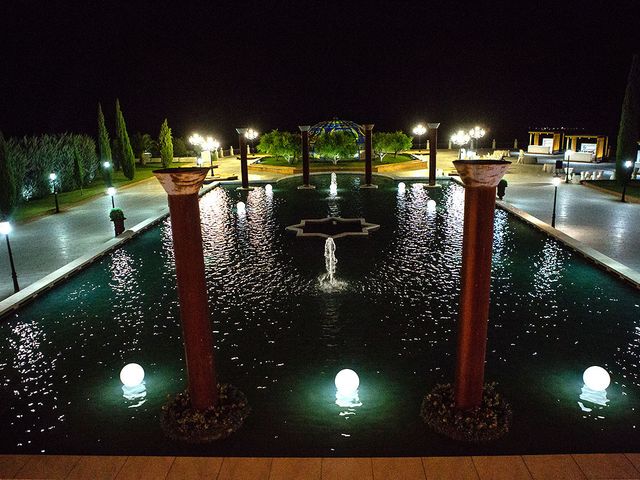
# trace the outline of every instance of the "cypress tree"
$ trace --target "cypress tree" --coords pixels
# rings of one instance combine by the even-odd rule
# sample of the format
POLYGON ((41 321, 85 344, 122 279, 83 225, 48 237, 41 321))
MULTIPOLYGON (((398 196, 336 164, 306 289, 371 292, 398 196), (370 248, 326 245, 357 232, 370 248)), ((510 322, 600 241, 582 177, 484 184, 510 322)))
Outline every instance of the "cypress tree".
POLYGON ((628 169, 624 169, 624 162, 628 160, 635 161, 638 148, 637 143, 640 136, 640 57, 636 53, 632 59, 631 68, 629 74, 623 103, 617 140, 616 155, 616 178, 618 183, 622 183, 629 174, 628 169))
POLYGON ((159 135, 159 142, 162 165, 166 169, 173 161, 173 145, 172 138, 171 129, 168 125, 166 117, 163 123, 162 123, 159 135))
POLYGON ((112 170, 115 166, 112 157, 109 135, 105 125, 104 117, 100 103, 98 103, 98 138, 99 160, 99 168, 102 170, 104 179, 107 186, 112 186, 112 181, 111 176, 112 170), (104 168, 104 162, 109 162, 113 168, 104 168))
POLYGON ((133 151, 127 131, 125 121, 120 106, 118 98, 116 101, 116 130, 120 151, 120 157, 122 169, 125 176, 130 180, 134 179, 135 171, 135 159, 133 151))
POLYGON ((16 179, 10 161, 8 153, 8 147, 0 130, 0 221, 8 220, 16 205, 17 197, 16 179))

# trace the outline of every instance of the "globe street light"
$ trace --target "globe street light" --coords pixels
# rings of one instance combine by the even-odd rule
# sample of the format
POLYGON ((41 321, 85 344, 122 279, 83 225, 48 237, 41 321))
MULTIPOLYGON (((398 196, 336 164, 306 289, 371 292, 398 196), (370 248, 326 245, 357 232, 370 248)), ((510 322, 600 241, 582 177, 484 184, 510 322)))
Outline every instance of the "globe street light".
POLYGON ((116 193, 116 189, 114 187, 110 187, 108 188, 107 189, 107 193, 111 198, 112 208, 116 208, 115 207, 114 197, 116 193))
POLYGON ((469 136, 474 139, 475 139, 475 147, 476 151, 478 150, 479 146, 479 139, 485 136, 486 132, 484 129, 478 126, 475 126, 474 128, 469 131, 469 136))
POLYGON ((461 147, 466 144, 469 143, 470 139, 470 135, 465 132, 462 130, 458 130, 456 133, 451 136, 451 141, 456 145, 458 145, 459 149, 459 154, 458 159, 461 159, 461 147))
POLYGON ((418 124, 413 128, 413 132, 418 138, 418 152, 420 152, 420 137, 426 133, 426 129, 422 124, 418 124))
POLYGON ((49 178, 51 186, 51 190, 54 195, 55 203, 55 213, 59 213, 58 191, 57 186, 57 174, 55 173, 49 173, 49 178))
POLYGON ((9 234, 12 230, 12 227, 9 221, 0 222, 0 234, 5 235, 7 246, 9 258, 14 289, 14 293, 16 293, 20 290, 17 278, 17 274, 15 268, 12 252, 9 239, 9 234))
POLYGON ((257 131, 249 127, 245 133, 245 137, 249 142, 250 147, 249 148, 249 153, 250 153, 253 142, 258 136, 259 135, 257 131))
POLYGON ((623 183, 623 188, 622 193, 621 202, 625 202, 626 190, 627 184, 630 182, 633 163, 631 160, 628 160, 624 162, 623 166, 625 167, 623 183))
POLYGON ((570 158, 573 153, 574 153, 573 150, 570 149, 565 152, 565 153, 567 161, 566 174, 566 178, 565 183, 569 183, 569 172, 570 158))
POLYGON ((554 229, 555 227, 556 211, 557 189, 561 182, 561 177, 557 175, 555 175, 552 179, 552 183, 554 186, 554 197, 553 204, 552 221, 551 225, 554 229))

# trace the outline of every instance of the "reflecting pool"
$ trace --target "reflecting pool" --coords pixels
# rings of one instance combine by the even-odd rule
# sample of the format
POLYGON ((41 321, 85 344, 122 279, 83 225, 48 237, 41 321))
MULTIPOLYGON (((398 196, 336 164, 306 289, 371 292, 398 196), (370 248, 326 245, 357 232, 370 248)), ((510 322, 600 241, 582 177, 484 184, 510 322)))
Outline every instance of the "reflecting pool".
POLYGON ((168 220, 142 235, 5 320, 0 327, 0 416, 2 453, 281 455, 427 455, 629 451, 629 445, 640 445, 639 418, 640 293, 593 266, 574 253, 499 209, 496 213, 489 337, 487 353, 487 380, 495 380, 514 407, 513 430, 504 438, 487 445, 468 445, 449 440, 426 430, 418 414, 422 397, 437 383, 453 380, 461 252, 464 189, 454 184, 433 191, 414 181, 399 190, 395 181, 374 176, 378 190, 359 190, 360 175, 338 175, 335 189, 328 175, 311 176, 317 190, 297 190, 300 179, 286 179, 268 188, 239 193, 234 186, 216 188, 201 199, 206 270, 220 378, 241 387, 254 410, 242 429, 227 440, 204 446, 190 446, 166 440, 159 426, 159 412, 167 397, 185 388, 186 379, 168 220), (336 238, 332 276, 341 288, 322 288, 327 274, 324 238, 296 238, 284 228, 304 219, 330 216, 363 217, 381 228, 364 238, 336 238), (606 406, 580 400, 583 370, 592 365, 603 366, 611 376, 606 406), (125 398, 119 376, 121 368, 132 361, 144 367, 144 396, 125 398), (344 369, 354 370, 359 378, 357 401, 336 403, 335 374, 344 369))

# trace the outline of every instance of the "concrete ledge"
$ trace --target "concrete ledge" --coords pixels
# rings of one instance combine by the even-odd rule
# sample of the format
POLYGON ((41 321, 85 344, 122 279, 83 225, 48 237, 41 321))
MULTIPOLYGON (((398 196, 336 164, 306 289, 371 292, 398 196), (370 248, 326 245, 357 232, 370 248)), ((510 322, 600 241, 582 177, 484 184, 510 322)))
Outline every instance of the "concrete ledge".
MULTIPOLYGON (((169 215, 168 206, 165 206, 159 214, 145 220, 126 230, 122 234, 103 243, 90 250, 85 254, 54 271, 10 296, 0 302, 0 319, 3 319, 17 309, 23 306, 51 288, 73 276, 104 256, 161 221, 169 215)), ((218 181, 203 187, 199 193, 200 197, 217 186, 218 181)))
POLYGON ((616 275, 636 288, 640 289, 640 273, 629 267, 609 257, 562 232, 524 211, 515 207, 507 202, 496 200, 497 206, 559 241, 580 254, 601 268, 616 275))

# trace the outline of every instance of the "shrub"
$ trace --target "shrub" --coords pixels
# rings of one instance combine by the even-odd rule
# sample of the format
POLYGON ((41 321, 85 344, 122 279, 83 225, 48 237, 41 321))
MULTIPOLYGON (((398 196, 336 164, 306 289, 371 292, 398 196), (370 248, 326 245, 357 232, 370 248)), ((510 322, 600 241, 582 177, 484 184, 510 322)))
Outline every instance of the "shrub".
POLYGON ((120 208, 112 208, 109 215, 111 221, 121 220, 125 220, 126 219, 123 212, 120 208))
POLYGON ((120 150, 119 154, 122 168, 124 175, 130 180, 134 179, 135 171, 135 159, 133 151, 127 131, 126 124, 120 106, 118 98, 116 101, 116 131, 118 139, 118 147, 120 150))
POLYGON ((11 215, 17 203, 17 180, 11 159, 8 152, 8 146, 1 131, 0 133, 0 221, 3 221, 11 215))
POLYGON ((173 155, 174 155, 171 131, 166 118, 161 126, 159 137, 159 145, 162 164, 165 169, 173 162, 173 155))

